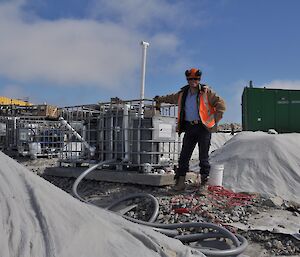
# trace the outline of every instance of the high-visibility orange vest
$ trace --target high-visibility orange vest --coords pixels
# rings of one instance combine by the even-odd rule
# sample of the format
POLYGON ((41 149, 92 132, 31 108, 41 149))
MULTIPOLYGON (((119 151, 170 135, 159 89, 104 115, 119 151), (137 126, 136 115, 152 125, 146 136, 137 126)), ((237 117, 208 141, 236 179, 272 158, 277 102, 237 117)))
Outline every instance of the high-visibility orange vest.
POLYGON ((200 117, 202 122, 207 128, 211 128, 215 126, 215 117, 214 115, 216 111, 214 107, 210 105, 209 101, 208 100, 208 96, 205 92, 205 94, 199 94, 200 101, 199 114, 200 117))
MULTIPOLYGON (((210 105, 209 100, 208 102, 208 97, 207 93, 204 93, 200 92, 199 95, 199 106, 198 111, 199 109, 199 114, 201 121, 207 128, 211 128, 215 126, 215 122, 214 115, 216 111, 214 107, 210 105)), ((180 119, 182 104, 182 100, 183 92, 181 92, 179 93, 178 102, 178 123, 181 121, 180 119)), ((178 124, 178 128, 180 127, 180 124, 178 124)))

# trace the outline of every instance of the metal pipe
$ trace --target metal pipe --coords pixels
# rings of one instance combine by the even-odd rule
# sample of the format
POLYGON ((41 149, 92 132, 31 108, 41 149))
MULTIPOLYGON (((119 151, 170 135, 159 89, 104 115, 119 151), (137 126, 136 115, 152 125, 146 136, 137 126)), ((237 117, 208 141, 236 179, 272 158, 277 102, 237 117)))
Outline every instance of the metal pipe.
POLYGON ((129 125, 129 113, 130 105, 126 104, 124 104, 124 109, 123 122, 124 140, 124 150, 125 154, 124 157, 124 161, 128 161, 129 159, 129 134, 128 136, 129 130, 128 131, 129 125))
POLYGON ((110 142, 109 140, 109 147, 110 153, 108 159, 113 159, 113 149, 114 144, 113 140, 114 124, 114 116, 113 111, 111 106, 110 115, 110 123, 109 138, 110 142))
POLYGON ((72 127, 63 117, 60 117, 59 120, 63 126, 65 126, 68 130, 72 132, 72 133, 79 141, 83 143, 83 144, 90 152, 91 156, 94 156, 95 152, 95 147, 89 145, 89 143, 83 139, 79 133, 73 128, 72 127))

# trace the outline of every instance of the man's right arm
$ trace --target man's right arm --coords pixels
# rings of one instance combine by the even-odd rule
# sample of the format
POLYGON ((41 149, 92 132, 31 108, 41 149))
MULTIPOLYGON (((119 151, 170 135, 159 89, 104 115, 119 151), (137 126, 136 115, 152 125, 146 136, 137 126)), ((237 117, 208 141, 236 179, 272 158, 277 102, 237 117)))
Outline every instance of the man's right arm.
POLYGON ((178 102, 179 91, 178 93, 162 96, 158 96, 154 97, 155 102, 156 100, 156 105, 160 105, 162 103, 177 104, 178 102))

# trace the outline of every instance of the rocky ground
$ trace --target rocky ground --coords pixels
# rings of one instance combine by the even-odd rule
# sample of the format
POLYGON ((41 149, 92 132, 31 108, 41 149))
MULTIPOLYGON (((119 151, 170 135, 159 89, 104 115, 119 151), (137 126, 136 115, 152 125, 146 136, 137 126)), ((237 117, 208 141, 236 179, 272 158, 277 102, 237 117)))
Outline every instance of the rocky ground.
POLYGON ((218 125, 218 131, 231 131, 233 125, 233 128, 235 132, 239 132, 242 131, 242 125, 238 123, 222 123, 218 125))
MULTIPOLYGON (((210 188, 200 191, 198 186, 191 182, 183 193, 173 193, 170 187, 156 187, 103 182, 84 180, 79 184, 78 191, 83 198, 88 199, 101 207, 104 207, 119 199, 131 194, 140 193, 150 193, 158 199, 160 207, 159 214, 156 222, 168 224, 182 222, 210 222, 222 225, 233 232, 238 233, 246 237, 249 243, 249 247, 245 254, 249 256, 300 256, 300 239, 288 234, 281 233, 274 229, 273 231, 245 229, 245 230, 238 229, 230 224, 237 222, 247 225, 250 218, 260 213, 267 212, 271 213, 277 210, 281 210, 287 212, 292 216, 300 217, 300 207, 298 204, 280 200, 278 198, 270 199, 264 198, 257 194, 251 195, 246 193, 242 194, 235 194, 228 190, 221 190, 217 188, 210 188)), ((56 159, 40 159, 34 160, 18 159, 19 162, 26 166, 30 170, 37 174, 68 193, 72 194, 72 187, 75 179, 71 178, 63 178, 43 175, 43 170, 47 167, 56 166, 56 159)), ((131 200, 138 206, 130 211, 126 214, 132 217, 145 220, 151 215, 151 203, 146 200, 139 201, 135 200, 131 200)), ((189 231, 179 231, 182 233, 189 233, 189 231)), ((279 227, 285 226, 278 224, 279 227)))

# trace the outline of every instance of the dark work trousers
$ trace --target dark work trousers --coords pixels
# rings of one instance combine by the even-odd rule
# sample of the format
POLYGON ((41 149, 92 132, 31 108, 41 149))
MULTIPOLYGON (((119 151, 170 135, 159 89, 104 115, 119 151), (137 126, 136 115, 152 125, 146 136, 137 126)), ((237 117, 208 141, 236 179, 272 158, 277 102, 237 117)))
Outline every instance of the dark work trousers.
POLYGON ((205 128, 203 124, 192 125, 186 121, 186 128, 184 136, 183 141, 182 147, 179 159, 178 168, 176 172, 175 179, 176 179, 180 176, 185 176, 189 169, 189 162, 196 144, 198 143, 199 153, 199 158, 200 164, 199 162, 201 178, 206 178, 209 174, 210 168, 209 159, 208 161, 209 155, 209 150, 211 142, 211 133, 205 128))

